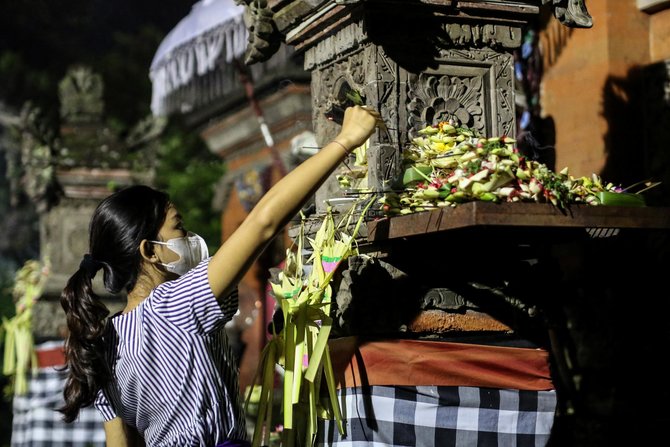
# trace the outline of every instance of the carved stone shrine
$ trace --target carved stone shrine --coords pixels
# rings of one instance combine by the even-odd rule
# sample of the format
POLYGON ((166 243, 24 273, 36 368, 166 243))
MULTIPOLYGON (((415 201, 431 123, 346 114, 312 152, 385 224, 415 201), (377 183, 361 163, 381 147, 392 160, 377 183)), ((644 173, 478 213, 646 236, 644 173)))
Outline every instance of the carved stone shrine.
MULTIPOLYGON (((347 92, 358 91, 367 104, 379 109, 389 131, 373 135, 368 155, 369 183, 377 192, 388 188, 397 176, 400 149, 427 123, 451 120, 490 136, 515 134, 515 114, 512 52, 521 46, 522 27, 540 11, 538 1, 497 1, 465 2, 444 0, 403 2, 393 1, 246 1, 257 18, 257 23, 252 29, 247 64, 270 57, 276 45, 268 45, 279 37, 305 55, 305 66, 312 74, 313 121, 318 142, 324 144, 336 135, 337 127, 331 121, 347 103, 347 92), (254 31, 272 29, 273 33, 260 33, 254 31)), ((557 15, 589 27, 590 18, 582 4, 581 16, 572 14, 573 9, 554 1, 557 15)), ((330 181, 317 194, 317 204, 323 205, 323 199, 338 195, 338 185, 330 181)))
MULTIPOLYGON (((279 38, 304 54, 305 68, 312 72, 313 123, 318 142, 322 145, 334 138, 339 128, 338 119, 346 106, 351 104, 350 93, 357 92, 365 103, 379 110, 388 128, 372 135, 367 155, 367 182, 372 191, 381 193, 395 186, 400 177, 400 152, 422 127, 442 121, 450 121, 489 136, 514 135, 516 130, 513 51, 522 44, 522 28, 539 13, 542 5, 535 1, 461 1, 401 1, 285 1, 247 2, 256 20, 252 28, 247 64, 263 60, 276 51, 263 44, 279 38)), ((409 330, 419 333, 457 332, 464 329, 475 332, 513 332, 510 328, 465 299, 457 306, 451 302, 455 292, 443 285, 415 283, 416 277, 394 267, 393 252, 400 248, 385 246, 380 230, 365 248, 386 261, 353 261, 352 269, 344 273, 344 283, 338 296, 340 322, 344 334, 385 333, 409 330), (380 308, 370 295, 383 296, 367 289, 365 284, 379 284, 372 271, 391 281, 387 297, 412 296, 413 313, 401 312, 396 317, 382 318, 375 324, 356 324, 354 291, 361 289, 369 306, 380 308), (402 294, 393 286, 401 283, 413 284, 402 294)), ((590 19, 583 4, 576 9, 554 2, 556 16, 574 24, 590 27, 590 19)), ((333 175, 318 191, 316 197, 317 211, 324 211, 326 200, 343 195, 342 190, 333 175)), ((413 247, 420 252, 421 243, 413 247)))
MULTIPOLYGON (((551 352, 552 374, 559 398, 555 445, 598 445, 606 436, 596 422, 609 421, 617 405, 613 385, 601 375, 616 361, 612 318, 597 331, 591 329, 597 317, 583 310, 590 305, 611 317, 612 302, 620 303, 638 287, 649 293, 658 265, 652 255, 670 226, 670 214, 667 209, 624 210, 616 207, 578 208, 563 213, 546 204, 469 204, 450 209, 369 221, 361 248, 362 256, 351 258, 335 287, 337 303, 333 335, 379 338, 421 338, 499 343, 503 340, 543 347, 551 352), (642 282, 611 274, 604 263, 591 264, 603 256, 626 263, 632 274, 652 280, 642 282)), ((564 26, 588 28, 593 25, 583 0, 531 0, 471 1, 437 0, 393 1, 243 0, 255 12, 247 64, 266 59, 276 50, 269 43, 280 39, 304 54, 305 68, 312 72, 313 126, 320 146, 333 139, 339 128, 338 121, 352 91, 359 92, 365 103, 379 110, 389 130, 376 132, 367 151, 368 184, 377 194, 393 187, 400 174, 400 150, 426 125, 448 120, 474 129, 487 136, 515 135, 516 129, 513 52, 522 45, 522 29, 547 7, 564 26)), ((344 195, 334 176, 316 193, 317 210, 325 210, 325 200, 344 195)))

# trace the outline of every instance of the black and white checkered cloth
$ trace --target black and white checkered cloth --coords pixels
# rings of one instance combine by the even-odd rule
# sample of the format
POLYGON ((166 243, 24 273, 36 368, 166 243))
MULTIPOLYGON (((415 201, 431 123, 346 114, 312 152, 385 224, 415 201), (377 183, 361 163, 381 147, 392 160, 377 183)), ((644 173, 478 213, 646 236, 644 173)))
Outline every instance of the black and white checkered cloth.
POLYGON ((93 407, 81 409, 78 420, 70 424, 64 422, 61 414, 55 409, 63 405, 63 388, 67 373, 58 371, 53 367, 40 368, 35 376, 28 374, 28 380, 29 388, 27 394, 13 397, 13 413, 11 447, 105 447, 105 436, 102 418, 99 412, 93 407))
POLYGON ((341 437, 334 420, 320 420, 317 446, 363 447, 409 446, 414 447, 536 447, 547 445, 553 425, 557 400, 555 391, 535 391, 449 386, 368 386, 370 387, 345 388, 338 391, 343 418, 346 422, 346 435, 341 437))

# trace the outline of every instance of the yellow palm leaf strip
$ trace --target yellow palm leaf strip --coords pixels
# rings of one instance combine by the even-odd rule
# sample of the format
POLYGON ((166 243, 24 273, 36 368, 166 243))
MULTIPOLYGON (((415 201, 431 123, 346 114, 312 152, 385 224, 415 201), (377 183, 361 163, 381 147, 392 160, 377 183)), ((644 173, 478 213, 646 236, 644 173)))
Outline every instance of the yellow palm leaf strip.
POLYGON ((292 312, 288 312, 288 317, 285 321, 284 333, 285 337, 284 351, 285 363, 283 399, 284 423, 284 429, 293 429, 293 423, 292 389, 294 382, 295 342, 295 325, 292 321, 293 317, 292 312))
POLYGON ((306 429, 305 432, 305 446, 313 446, 316 438, 317 428, 317 411, 316 404, 318 396, 316 394, 315 387, 313 383, 307 381, 309 407, 309 411, 306 429))
POLYGON ((328 241, 332 240, 332 236, 334 232, 334 225, 333 210, 330 205, 327 209, 326 216, 324 217, 324 221, 321 228, 322 234, 322 238, 321 245, 328 243, 328 241))
POLYGON ((355 239, 358 234, 361 225, 365 219, 365 217, 369 209, 376 200, 376 198, 372 197, 368 202, 362 212, 361 215, 358 220, 355 228, 351 236, 352 240, 355 239))
POLYGON ((367 166, 367 153, 369 146, 369 139, 360 146, 354 149, 355 157, 354 166, 367 166))
MULTIPOLYGON (((323 293, 329 286, 330 288, 330 283, 334 275, 336 270, 335 269, 331 271, 327 273, 326 272, 322 280, 319 281, 319 289, 321 293, 319 294, 318 298, 322 298, 323 297, 323 293)), ((314 301, 315 305, 321 302, 321 300, 317 301, 314 301)))
MULTIPOLYGON (((373 198, 368 201, 359 218, 358 219, 352 235, 348 236, 347 242, 339 246, 339 251, 336 255, 341 255, 341 259, 338 260, 338 262, 347 257, 351 249, 351 246, 357 235, 360 229, 360 227, 365 218, 366 213, 375 201, 375 199, 373 198)), ((325 277, 319 278, 319 282, 322 286, 320 287, 324 288, 329 284, 337 268, 334 268, 326 274, 325 277)), ((322 264, 319 262, 315 262, 313 269, 317 268, 317 264, 322 264)))
POLYGON ((337 396, 336 386, 334 374, 330 357, 328 345, 326 343, 326 347, 324 351, 324 363, 323 368, 326 380, 328 391, 328 393, 334 418, 337 424, 340 435, 345 436, 345 431, 344 426, 337 396))
POLYGON ((27 383, 26 372, 28 369, 33 346, 30 326, 21 325, 16 332, 16 369, 14 387, 15 385, 15 393, 21 395, 25 394, 27 391, 27 383))
MULTIPOLYGON (((302 287, 303 279, 303 267, 302 254, 304 243, 304 219, 301 224, 296 243, 286 251, 285 265, 281 273, 281 288, 279 292, 284 298, 290 298, 299 294, 302 287), (292 250, 297 243, 297 254, 292 250)), ((277 293, 278 287, 272 286, 273 292, 277 293)))
POLYGON ((296 268, 296 278, 298 278, 300 283, 302 283, 303 269, 303 257, 304 243, 305 217, 301 210, 301 220, 299 232, 297 239, 297 245, 296 268))
POLYGON ((33 336, 33 327, 32 323, 33 317, 33 312, 31 308, 30 313, 30 319, 26 328, 26 330, 29 334, 30 338, 29 344, 27 350, 30 354, 30 359, 28 362, 32 367, 33 377, 36 376, 39 370, 39 366, 37 363, 37 351, 35 351, 35 339, 33 336))
POLYGON ((296 319, 296 323, 294 331, 295 335, 295 350, 294 357, 293 380, 293 385, 291 401, 294 404, 298 403, 300 398, 301 385, 302 381, 303 362, 305 351, 306 312, 305 306, 301 306, 297 312, 296 319))
POLYGON ((330 409, 330 405, 326 406, 325 404, 330 402, 325 402, 321 397, 321 393, 320 393, 323 374, 323 361, 318 369, 314 382, 313 381, 315 389, 319 391, 317 405, 318 416, 322 419, 332 419, 332 410, 330 409))
POLYGON ((335 230, 343 231, 342 228, 346 229, 350 226, 355 212, 355 209, 359 201, 358 198, 350 207, 342 218, 338 223, 335 230))
POLYGON ((260 357, 259 365, 254 375, 251 388, 246 397, 244 406, 245 412, 249 412, 248 408, 253 394, 253 388, 258 381, 261 374, 261 396, 259 400, 259 409, 253 435, 252 446, 256 447, 260 446, 263 427, 264 413, 262 404, 268 401, 262 395, 268 391, 263 387, 266 380, 266 375, 269 367, 271 373, 274 374, 274 365, 276 361, 278 340, 277 338, 273 338, 262 350, 260 357))
POLYGON ((286 298, 283 293, 283 288, 281 284, 276 284, 271 282, 270 284, 272 292, 278 302, 281 298, 286 298))
MULTIPOLYGON (((310 258, 312 262, 312 269, 307 281, 309 287, 315 290, 320 289, 325 277, 325 273, 323 268, 322 259, 325 246, 325 232, 321 231, 326 227, 325 221, 317 233, 319 233, 315 239, 311 243, 313 252, 310 258)), ((312 297, 318 300, 321 297, 312 297)))
MULTIPOLYGON (((274 373, 274 366, 276 359, 276 354, 277 344, 275 340, 271 340, 264 348, 261 355, 261 365, 257 370, 253 383, 255 383, 260 370, 262 373, 261 392, 260 394, 258 412, 252 440, 252 447, 260 447, 263 442, 264 438, 263 434, 271 431, 272 391, 274 373)), ((249 403, 252 392, 247 395, 247 401, 245 404, 245 411, 249 403)))
MULTIPOLYGON (((351 235, 342 234, 344 241, 337 241, 334 245, 332 254, 334 258, 339 258, 338 262, 346 258, 350 255, 352 250, 351 248, 360 229, 360 227, 365 218, 366 213, 375 201, 374 199, 369 200, 362 212, 351 235)), ((329 283, 336 269, 333 269, 326 277, 324 280, 325 285, 329 283)))
POLYGON ((333 248, 336 242, 336 232, 334 222, 332 215, 329 218, 329 222, 323 243, 321 251, 321 255, 322 261, 332 261, 333 253, 333 248))
POLYGON ((314 347, 314 351, 311 357, 307 368, 304 375, 305 379, 310 382, 314 381, 318 367, 321 363, 324 352, 326 349, 328 340, 332 327, 332 318, 323 313, 321 317, 321 324, 314 347))
POLYGON ((311 273, 305 288, 303 288, 295 303, 298 306, 302 306, 313 301, 314 299, 318 299, 319 297, 314 295, 320 295, 322 292, 320 287, 316 284, 313 281, 311 273))
POLYGON ((16 328, 15 330, 16 320, 8 320, 3 317, 3 325, 6 334, 5 339, 5 345, 3 365, 3 375, 12 375, 15 371, 15 358, 16 328))
POLYGON ((323 294, 323 298, 320 304, 322 307, 323 311, 326 315, 330 315, 331 306, 332 298, 332 288, 330 284, 329 283, 324 290, 323 294))
POLYGON ((321 253, 319 249, 314 249, 312 256, 313 262, 311 270, 307 282, 310 295, 308 300, 310 304, 320 301, 323 290, 323 286, 326 275, 323 269, 321 253))
POLYGON ((315 250, 314 255, 314 261, 311 274, 311 278, 310 284, 314 284, 314 286, 320 289, 325 282, 326 277, 326 273, 323 267, 323 259, 321 253, 317 253, 315 250))
POLYGON ((272 290, 276 298, 291 298, 296 295, 299 291, 301 286, 299 279, 291 277, 290 272, 285 269, 280 274, 281 278, 280 279, 281 283, 277 285, 278 284, 271 283, 272 290))
MULTIPOLYGON (((305 384, 307 389, 308 418, 306 430, 306 441, 305 445, 313 446, 317 430, 317 410, 316 406, 318 401, 318 395, 313 382, 308 382, 305 384)), ((318 325, 309 322, 307 329, 307 348, 308 358, 312 359, 313 353, 314 345, 319 329, 318 325)))
POLYGON ((264 400, 267 408, 266 412, 265 427, 264 433, 265 433, 265 445, 269 444, 270 432, 271 434, 273 426, 272 424, 274 393, 274 375, 277 352, 277 343, 270 343, 273 347, 268 357, 268 363, 266 361, 263 384, 263 390, 267 395, 264 400))
POLYGON ((6 375, 21 375, 25 373, 24 366, 28 365, 22 359, 23 354, 33 349, 33 346, 21 335, 27 326, 29 331, 31 326, 31 313, 29 308, 25 308, 10 319, 3 318, 3 326, 6 332, 3 373, 6 375))

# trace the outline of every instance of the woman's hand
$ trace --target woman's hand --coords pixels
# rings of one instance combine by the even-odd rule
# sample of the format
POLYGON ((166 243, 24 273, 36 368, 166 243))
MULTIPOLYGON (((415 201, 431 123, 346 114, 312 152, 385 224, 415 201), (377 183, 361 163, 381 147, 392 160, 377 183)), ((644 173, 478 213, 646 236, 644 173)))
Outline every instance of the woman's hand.
POLYGON ((372 109, 368 106, 355 106, 346 108, 341 131, 334 140, 346 147, 349 152, 363 144, 372 134, 377 126, 383 125, 379 112, 372 109))

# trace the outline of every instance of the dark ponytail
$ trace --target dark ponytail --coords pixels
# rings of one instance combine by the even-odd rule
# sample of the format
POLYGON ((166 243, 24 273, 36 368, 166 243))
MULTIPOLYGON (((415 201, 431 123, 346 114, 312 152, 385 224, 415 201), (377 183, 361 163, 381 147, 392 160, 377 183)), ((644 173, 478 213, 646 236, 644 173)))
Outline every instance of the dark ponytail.
POLYGON ((92 404, 96 396, 97 391, 109 378, 109 371, 104 360, 103 350, 102 335, 104 328, 104 320, 110 312, 93 291, 92 284, 92 279, 87 271, 81 268, 70 278, 61 296, 61 305, 65 311, 69 332, 65 347, 67 361, 68 377, 64 388, 65 406, 59 410, 63 413, 65 422, 72 422, 77 418, 80 408, 92 404))
POLYGON ((65 346, 67 378, 64 390, 65 405, 59 409, 67 423, 77 419, 80 408, 92 405, 98 392, 111 378, 111 372, 106 360, 104 334, 109 311, 93 290, 92 281, 98 270, 102 269, 105 288, 110 293, 117 294, 124 290, 128 292, 133 289, 141 270, 140 242, 144 239, 155 240, 164 222, 169 204, 169 198, 166 194, 142 185, 122 189, 102 201, 95 210, 89 228, 89 241, 90 253, 85 255, 77 271, 68 281, 61 295, 61 304, 65 312, 69 331, 65 346))

